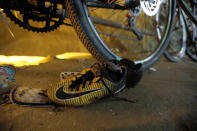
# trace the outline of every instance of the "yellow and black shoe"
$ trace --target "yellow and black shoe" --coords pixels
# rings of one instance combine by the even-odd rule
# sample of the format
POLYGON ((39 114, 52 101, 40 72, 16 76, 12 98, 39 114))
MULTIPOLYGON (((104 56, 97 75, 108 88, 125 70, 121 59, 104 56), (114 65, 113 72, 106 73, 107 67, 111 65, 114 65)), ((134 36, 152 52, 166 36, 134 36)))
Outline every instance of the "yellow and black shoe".
POLYGON ((96 63, 90 68, 83 69, 82 72, 77 74, 78 75, 70 75, 73 77, 66 77, 68 78, 62 80, 58 83, 48 89, 47 92, 48 97, 54 102, 61 105, 72 106, 80 106, 92 103, 92 102, 108 95, 114 94, 119 92, 126 87, 126 77, 127 71, 125 67, 123 66, 120 67, 116 66, 117 70, 115 71, 105 66, 99 65, 101 64, 96 63))
MULTIPOLYGON (((115 60, 112 60, 111 63, 112 63, 119 66, 119 67, 122 66, 126 67, 127 71, 127 82, 126 87, 128 88, 135 87, 140 81, 143 75, 143 69, 142 64, 136 64, 132 61, 128 59, 126 59, 124 58, 119 61, 115 60)), ((61 72, 60 75, 60 81, 67 79, 74 77, 72 76, 80 75, 80 72, 61 72)))

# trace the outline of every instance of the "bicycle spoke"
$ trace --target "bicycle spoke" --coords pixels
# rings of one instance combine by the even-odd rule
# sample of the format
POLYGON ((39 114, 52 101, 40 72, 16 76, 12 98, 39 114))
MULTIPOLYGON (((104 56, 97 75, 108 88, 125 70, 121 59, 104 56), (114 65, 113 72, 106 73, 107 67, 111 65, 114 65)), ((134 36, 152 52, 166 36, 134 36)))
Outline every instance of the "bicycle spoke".
POLYGON ((114 37, 126 40, 137 41, 135 42, 139 41, 140 41, 140 40, 133 38, 131 38, 123 36, 113 34, 102 32, 97 32, 100 34, 106 35, 107 36, 114 37))

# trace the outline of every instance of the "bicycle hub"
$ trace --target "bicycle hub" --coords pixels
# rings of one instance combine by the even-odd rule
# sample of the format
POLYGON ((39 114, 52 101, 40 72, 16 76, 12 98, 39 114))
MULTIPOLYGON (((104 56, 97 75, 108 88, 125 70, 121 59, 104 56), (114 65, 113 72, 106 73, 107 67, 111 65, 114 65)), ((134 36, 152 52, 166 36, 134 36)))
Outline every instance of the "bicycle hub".
POLYGON ((140 0, 140 4, 145 14, 149 16, 153 16, 156 15, 159 10, 160 6, 162 2, 161 1, 163 0, 140 0))

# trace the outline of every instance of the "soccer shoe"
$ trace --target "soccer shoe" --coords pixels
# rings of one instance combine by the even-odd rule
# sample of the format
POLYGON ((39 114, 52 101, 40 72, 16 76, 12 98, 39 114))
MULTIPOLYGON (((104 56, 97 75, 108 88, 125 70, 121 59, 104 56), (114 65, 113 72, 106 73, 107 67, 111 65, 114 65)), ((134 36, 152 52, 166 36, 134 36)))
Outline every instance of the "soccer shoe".
MULTIPOLYGON (((118 67, 122 66, 126 67, 127 71, 127 82, 126 86, 127 88, 134 87, 138 84, 142 77, 143 73, 143 71, 142 64, 136 64, 132 61, 131 61, 128 59, 121 59, 120 61, 114 60, 110 61, 112 62, 106 63, 108 65, 112 65, 109 67, 114 67, 113 65, 113 64, 118 65, 118 67)), ((61 81, 80 74, 80 72, 61 72, 60 75, 60 79, 61 81)), ((116 69, 112 69, 115 70, 116 70, 116 69)), ((116 65, 115 67, 116 68, 116 65)))
POLYGON ((72 75, 51 87, 47 90, 47 94, 50 99, 54 102, 61 105, 72 106, 80 106, 92 103, 92 102, 108 95, 114 94, 119 92, 120 91, 125 88, 126 84, 126 77, 127 71, 125 67, 124 66, 118 67, 116 67, 121 69, 119 71, 115 71, 101 65, 97 63, 98 64, 94 64, 91 68, 87 68, 77 75, 72 75))

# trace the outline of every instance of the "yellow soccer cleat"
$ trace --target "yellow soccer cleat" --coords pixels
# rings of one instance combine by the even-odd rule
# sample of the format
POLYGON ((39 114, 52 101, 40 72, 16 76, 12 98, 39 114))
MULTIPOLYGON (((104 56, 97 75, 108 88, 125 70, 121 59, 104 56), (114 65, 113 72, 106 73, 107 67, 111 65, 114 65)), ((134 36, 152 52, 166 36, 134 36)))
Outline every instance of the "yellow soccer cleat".
POLYGON ((48 97, 54 102, 61 105, 72 106, 80 106, 92 103, 92 102, 108 95, 114 94, 119 92, 126 87, 126 77, 127 71, 125 67, 117 67, 121 69, 118 71, 114 71, 97 63, 98 64, 95 64, 90 68, 83 69, 81 73, 77 73, 77 75, 71 75, 71 77, 66 77, 66 79, 62 79, 61 82, 58 83, 48 89, 47 92, 48 97))

